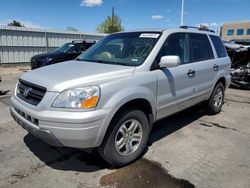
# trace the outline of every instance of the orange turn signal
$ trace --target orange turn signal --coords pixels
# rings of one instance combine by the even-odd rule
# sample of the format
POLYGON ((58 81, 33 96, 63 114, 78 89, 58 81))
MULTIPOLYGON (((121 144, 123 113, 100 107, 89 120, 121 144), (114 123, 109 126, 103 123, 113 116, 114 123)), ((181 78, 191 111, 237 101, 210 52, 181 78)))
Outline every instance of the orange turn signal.
POLYGON ((95 108, 97 104, 99 97, 97 96, 91 96, 93 97, 87 98, 83 101, 82 100, 81 107, 81 108, 85 108, 83 109, 90 108, 95 108))

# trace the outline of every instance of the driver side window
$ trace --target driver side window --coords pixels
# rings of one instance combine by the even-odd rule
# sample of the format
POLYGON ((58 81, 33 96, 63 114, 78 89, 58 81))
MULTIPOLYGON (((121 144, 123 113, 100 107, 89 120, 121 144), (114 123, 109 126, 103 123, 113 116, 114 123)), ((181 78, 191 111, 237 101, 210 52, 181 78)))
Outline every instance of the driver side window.
POLYGON ((166 39, 166 40, 161 49, 157 57, 158 64, 162 56, 166 56, 171 55, 179 56, 182 63, 183 64, 191 63, 190 62, 190 55, 188 45, 188 38, 187 34, 183 33, 176 33, 171 35, 166 39))

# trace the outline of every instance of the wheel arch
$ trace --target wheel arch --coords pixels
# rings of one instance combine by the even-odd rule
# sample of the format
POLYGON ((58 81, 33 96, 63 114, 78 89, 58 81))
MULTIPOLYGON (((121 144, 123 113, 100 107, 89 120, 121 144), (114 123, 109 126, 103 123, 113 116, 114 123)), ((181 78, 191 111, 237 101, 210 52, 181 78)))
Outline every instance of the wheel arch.
POLYGON ((153 122, 154 122, 155 118, 155 111, 152 102, 144 98, 140 98, 138 97, 124 102, 118 106, 115 107, 113 111, 108 115, 112 117, 106 122, 107 124, 102 129, 101 134, 99 134, 98 139, 96 143, 97 146, 101 145, 105 138, 105 137, 109 131, 113 129, 112 125, 118 115, 127 109, 135 109, 143 111, 148 119, 150 127, 149 126, 150 130, 151 130, 153 122))

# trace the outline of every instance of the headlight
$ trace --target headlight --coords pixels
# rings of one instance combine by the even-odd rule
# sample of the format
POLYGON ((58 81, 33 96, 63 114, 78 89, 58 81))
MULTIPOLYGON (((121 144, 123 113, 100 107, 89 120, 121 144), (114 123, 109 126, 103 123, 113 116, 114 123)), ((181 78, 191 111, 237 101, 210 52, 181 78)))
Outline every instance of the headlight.
POLYGON ((67 108, 82 109, 86 109, 95 108, 98 102, 100 94, 100 88, 97 86, 86 86, 88 87, 75 88, 63 91, 64 92, 60 93, 54 102, 52 106, 54 108, 67 108))

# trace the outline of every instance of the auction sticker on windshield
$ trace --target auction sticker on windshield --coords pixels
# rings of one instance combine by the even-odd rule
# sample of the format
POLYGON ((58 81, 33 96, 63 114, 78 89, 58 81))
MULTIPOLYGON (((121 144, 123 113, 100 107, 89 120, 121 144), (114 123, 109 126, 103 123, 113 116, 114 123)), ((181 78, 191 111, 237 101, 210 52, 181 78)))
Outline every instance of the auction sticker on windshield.
POLYGON ((158 38, 160 34, 150 33, 143 33, 138 37, 141 38, 158 38))

